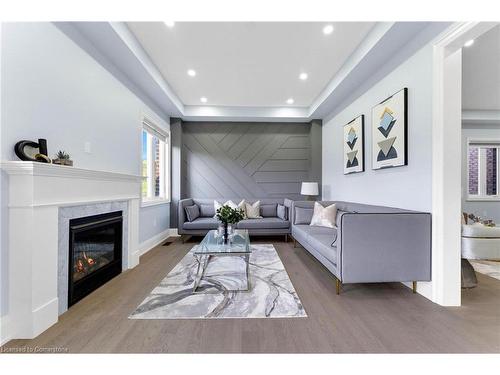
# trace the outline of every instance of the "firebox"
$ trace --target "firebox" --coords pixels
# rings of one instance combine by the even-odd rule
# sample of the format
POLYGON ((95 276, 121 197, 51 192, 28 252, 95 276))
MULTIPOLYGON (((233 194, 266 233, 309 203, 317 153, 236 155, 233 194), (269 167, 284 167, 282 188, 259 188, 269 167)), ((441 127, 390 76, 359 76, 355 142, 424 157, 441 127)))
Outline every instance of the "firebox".
POLYGON ((74 304, 111 279, 121 273, 122 267, 122 241, 123 221, 122 210, 109 213, 73 219, 69 223, 69 268, 68 307, 74 304))

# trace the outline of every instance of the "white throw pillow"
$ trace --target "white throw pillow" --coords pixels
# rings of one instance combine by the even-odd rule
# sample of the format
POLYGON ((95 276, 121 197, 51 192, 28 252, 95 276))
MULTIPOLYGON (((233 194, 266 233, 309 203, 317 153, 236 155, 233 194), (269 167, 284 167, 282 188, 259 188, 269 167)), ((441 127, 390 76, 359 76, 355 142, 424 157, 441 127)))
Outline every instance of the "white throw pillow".
POLYGON ((327 207, 323 207, 322 205, 315 201, 313 216, 311 220, 310 226, 319 226, 331 228, 335 228, 337 209, 335 203, 327 207))
POLYGON ((246 215, 248 219, 253 219, 262 218, 262 216, 260 216, 260 201, 256 201, 254 204, 245 203, 246 209, 246 215))
POLYGON ((244 218, 246 218, 245 201, 246 200, 243 200, 237 205, 231 200, 226 201, 224 204, 219 203, 217 200, 214 200, 214 207, 215 213, 214 217, 216 218, 217 214, 217 210, 223 206, 223 205, 227 205, 232 208, 235 209, 239 208, 242 209, 243 209, 244 214, 244 218))
POLYGON ((222 207, 223 204, 220 203, 216 200, 214 200, 214 210, 215 214, 214 216, 215 218, 217 214, 217 210, 222 207))
POLYGON ((242 210, 243 212, 243 219, 247 219, 246 208, 246 202, 247 201, 243 200, 238 204, 238 208, 242 210))

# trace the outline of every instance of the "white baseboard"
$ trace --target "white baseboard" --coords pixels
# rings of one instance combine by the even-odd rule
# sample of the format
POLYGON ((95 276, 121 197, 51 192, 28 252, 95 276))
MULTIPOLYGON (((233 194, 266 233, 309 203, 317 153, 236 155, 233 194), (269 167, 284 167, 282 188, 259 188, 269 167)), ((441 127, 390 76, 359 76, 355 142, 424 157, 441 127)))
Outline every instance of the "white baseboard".
POLYGON ((32 328, 31 337, 27 338, 33 338, 37 336, 53 325, 58 322, 58 298, 56 297, 37 308, 32 312, 33 318, 33 324, 32 328))
POLYGON ((175 228, 170 228, 166 230, 143 242, 139 245, 139 255, 141 256, 145 254, 149 251, 163 242, 169 237, 173 236, 177 236, 177 229, 175 228))

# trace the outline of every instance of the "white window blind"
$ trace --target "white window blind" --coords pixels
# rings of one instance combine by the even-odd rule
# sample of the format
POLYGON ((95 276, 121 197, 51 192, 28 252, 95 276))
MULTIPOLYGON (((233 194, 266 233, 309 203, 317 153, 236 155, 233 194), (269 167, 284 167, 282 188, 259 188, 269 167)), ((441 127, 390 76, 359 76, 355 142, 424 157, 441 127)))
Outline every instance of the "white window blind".
POLYGON ((500 139, 473 139, 468 141, 467 158, 467 191, 469 200, 500 200, 500 165, 499 161, 500 155, 500 139))
POLYGON ((143 205, 148 205, 162 203, 169 200, 170 194, 170 173, 169 164, 170 148, 168 140, 168 132, 162 129, 149 119, 144 118, 142 124, 141 138, 142 150, 141 156, 143 181, 142 186, 142 199, 143 205))

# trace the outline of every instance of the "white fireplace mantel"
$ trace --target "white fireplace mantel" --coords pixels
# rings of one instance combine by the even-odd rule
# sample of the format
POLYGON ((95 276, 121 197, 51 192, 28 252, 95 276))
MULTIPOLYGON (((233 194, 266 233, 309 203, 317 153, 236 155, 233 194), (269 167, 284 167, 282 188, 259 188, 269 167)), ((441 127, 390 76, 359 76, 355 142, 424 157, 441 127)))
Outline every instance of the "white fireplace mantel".
POLYGON ((44 163, 17 161, 1 162, 1 167, 9 176, 9 207, 19 207, 52 205, 64 205, 69 204, 95 202, 107 200, 112 196, 113 200, 122 199, 140 199, 140 184, 143 178, 141 176, 110 172, 86 169, 44 163))
POLYGON ((15 161, 1 162, 1 167, 9 176, 8 188, 9 192, 8 207, 9 212, 8 267, 8 317, 2 317, 2 341, 15 338, 33 338, 58 321, 58 216, 59 208, 65 206, 76 206, 104 202, 122 201, 127 203, 128 246, 125 264, 131 269, 139 263, 138 220, 140 200, 141 176, 33 162, 15 161))

